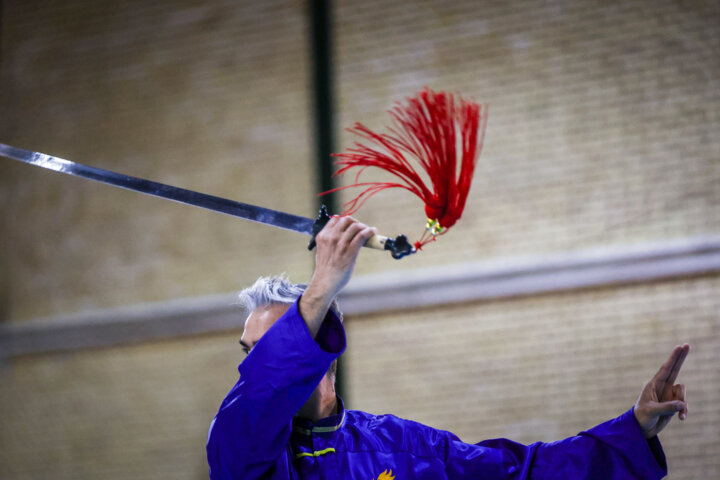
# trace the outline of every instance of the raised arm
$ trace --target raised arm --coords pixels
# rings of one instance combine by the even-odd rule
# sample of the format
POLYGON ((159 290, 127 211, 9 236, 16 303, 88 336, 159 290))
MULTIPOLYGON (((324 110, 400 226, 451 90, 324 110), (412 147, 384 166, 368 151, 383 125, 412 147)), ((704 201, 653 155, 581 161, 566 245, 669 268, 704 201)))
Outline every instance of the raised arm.
POLYGON ((256 342, 248 342, 249 354, 239 366, 239 379, 223 401, 209 431, 207 451, 211 479, 264 479, 269 471, 281 472, 289 468, 288 446, 292 419, 306 402, 323 378, 330 365, 342 352, 345 347, 344 330, 338 317, 328 309, 333 299, 350 278, 360 247, 375 231, 349 218, 333 218, 317 237, 317 265, 311 282, 302 297, 266 330, 256 342))
POLYGON ((317 248, 315 269, 311 280, 299 303, 299 309, 308 326, 311 335, 315 337, 333 300, 350 279, 360 249, 376 232, 375 228, 369 227, 347 216, 342 217, 333 217, 316 237, 317 248))

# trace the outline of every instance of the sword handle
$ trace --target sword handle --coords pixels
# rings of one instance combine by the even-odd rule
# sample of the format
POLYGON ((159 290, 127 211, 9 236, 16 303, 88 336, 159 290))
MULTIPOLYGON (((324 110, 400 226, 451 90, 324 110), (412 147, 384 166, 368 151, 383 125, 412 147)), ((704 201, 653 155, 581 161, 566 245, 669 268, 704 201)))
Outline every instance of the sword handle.
MULTIPOLYGON (((388 250, 394 259, 399 259, 411 254, 416 253, 416 249, 409 242, 405 236, 401 234, 394 239, 380 235, 375 235, 368 240, 363 246, 379 250, 388 250)), ((312 231, 312 238, 308 246, 308 250, 314 249, 316 245, 315 237, 324 227, 331 218, 325 205, 322 205, 312 231)))
POLYGON ((394 239, 380 235, 375 235, 366 242, 364 246, 367 247, 380 250, 386 250, 390 251, 393 258, 400 259, 411 254, 416 253, 416 249, 410 244, 405 235, 400 234, 394 239))
POLYGON ((364 247, 372 248, 379 250, 385 250, 385 246, 388 240, 392 241, 391 239, 385 236, 379 235, 375 235, 366 241, 364 247))

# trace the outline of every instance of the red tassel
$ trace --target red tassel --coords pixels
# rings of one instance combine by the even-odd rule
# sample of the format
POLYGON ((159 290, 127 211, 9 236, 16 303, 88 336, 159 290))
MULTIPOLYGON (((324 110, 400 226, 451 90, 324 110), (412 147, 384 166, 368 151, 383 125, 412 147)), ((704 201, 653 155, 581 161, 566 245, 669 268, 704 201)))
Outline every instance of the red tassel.
POLYGON ((477 160, 482 149, 487 120, 487 105, 480 105, 457 96, 457 104, 452 94, 425 89, 407 100, 407 105, 397 102, 389 112, 393 121, 388 133, 377 134, 359 122, 347 130, 366 140, 368 144, 356 143, 344 153, 333 155, 340 159, 335 163, 341 167, 334 175, 343 174, 353 168, 359 168, 354 184, 333 189, 323 194, 354 187, 366 187, 363 191, 344 205, 344 215, 353 214, 373 195, 387 188, 403 188, 418 196, 424 203, 428 222, 425 233, 415 245, 418 249, 435 239, 437 235, 444 233, 457 222, 463 212, 477 160), (358 183, 359 177, 367 167, 376 167, 384 170, 399 178, 394 182, 374 182, 358 183), (412 163, 419 164, 419 170, 412 163))

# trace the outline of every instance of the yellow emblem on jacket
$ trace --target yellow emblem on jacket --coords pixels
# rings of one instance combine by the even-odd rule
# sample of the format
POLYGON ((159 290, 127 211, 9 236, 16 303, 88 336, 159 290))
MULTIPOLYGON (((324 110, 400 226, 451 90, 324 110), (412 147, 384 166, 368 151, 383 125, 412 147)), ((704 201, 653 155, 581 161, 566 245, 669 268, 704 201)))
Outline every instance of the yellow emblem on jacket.
POLYGON ((394 480, 395 478, 396 477, 392 474, 392 470, 388 470, 383 471, 378 477, 377 480, 394 480))

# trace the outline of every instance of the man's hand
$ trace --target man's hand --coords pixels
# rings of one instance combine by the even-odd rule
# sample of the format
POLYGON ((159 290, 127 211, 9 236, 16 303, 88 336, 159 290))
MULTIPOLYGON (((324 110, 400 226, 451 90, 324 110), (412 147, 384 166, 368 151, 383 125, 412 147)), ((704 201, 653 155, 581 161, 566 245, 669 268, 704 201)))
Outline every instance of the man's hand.
POLYGON ((300 313, 307 323, 311 334, 315 336, 322 322, 333 299, 348 282, 352 274, 361 247, 376 233, 376 229, 367 226, 348 216, 332 217, 325 227, 316 236, 317 249, 315 270, 308 286, 300 301, 299 306, 300 313))
POLYGON ((685 388, 683 384, 673 385, 690 348, 688 344, 676 346, 667 360, 660 368, 656 375, 648 382, 639 397, 634 407, 634 414, 641 427, 646 438, 651 438, 655 436, 667 425, 674 414, 678 412, 680 420, 684 420, 688 412, 688 407, 685 398, 685 388))

